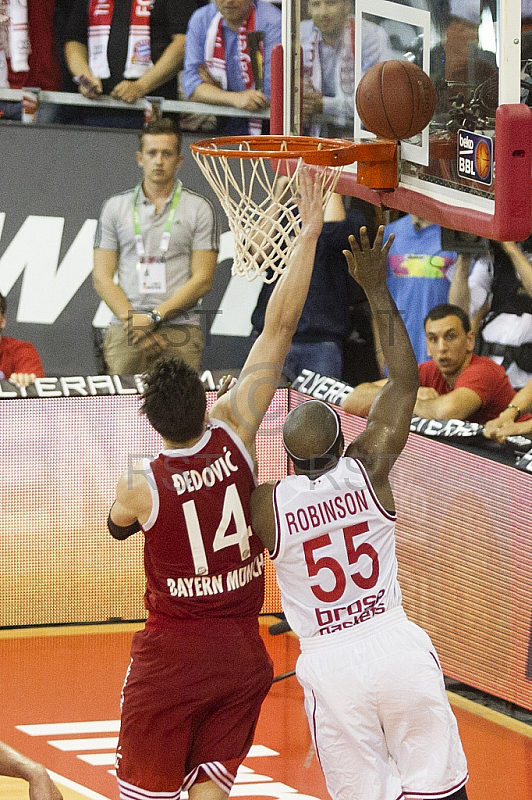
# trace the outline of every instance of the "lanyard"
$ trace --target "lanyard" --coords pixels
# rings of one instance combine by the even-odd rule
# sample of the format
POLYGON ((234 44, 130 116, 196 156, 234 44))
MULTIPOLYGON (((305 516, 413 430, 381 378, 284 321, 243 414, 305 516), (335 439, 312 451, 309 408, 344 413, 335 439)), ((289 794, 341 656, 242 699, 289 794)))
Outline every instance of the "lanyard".
MULTIPOLYGON (((168 213, 160 244, 160 253, 163 258, 169 247, 170 233, 181 194, 182 188, 181 180, 177 180, 175 186, 171 204, 168 213)), ((140 216, 138 211, 137 202, 141 186, 139 183, 135 190, 133 201, 133 221, 136 249, 139 259, 144 257, 145 251, 140 222, 140 216)))

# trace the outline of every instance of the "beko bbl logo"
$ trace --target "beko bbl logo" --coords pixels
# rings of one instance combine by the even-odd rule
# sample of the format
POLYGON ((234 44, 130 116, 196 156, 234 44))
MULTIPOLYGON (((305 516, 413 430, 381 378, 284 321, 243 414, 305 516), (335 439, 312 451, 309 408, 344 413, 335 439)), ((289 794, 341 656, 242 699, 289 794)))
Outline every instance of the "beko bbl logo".
POLYGON ((459 177, 480 182, 487 185, 491 184, 493 179, 493 143, 490 138, 461 129, 458 133, 457 148, 457 169, 459 177))

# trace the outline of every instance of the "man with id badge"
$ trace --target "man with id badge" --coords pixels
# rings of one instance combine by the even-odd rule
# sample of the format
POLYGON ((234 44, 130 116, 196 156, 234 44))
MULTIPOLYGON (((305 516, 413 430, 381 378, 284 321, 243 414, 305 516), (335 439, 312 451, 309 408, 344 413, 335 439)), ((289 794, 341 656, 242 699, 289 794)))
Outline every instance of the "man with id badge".
POLYGON ((143 181, 135 187, 112 197, 103 204, 95 236, 93 281, 97 293, 114 314, 104 341, 104 356, 109 374, 134 374, 146 372, 160 355, 178 356, 196 370, 200 368, 203 346, 200 317, 195 307, 212 285, 219 246, 219 227, 212 204, 204 197, 184 187, 175 174, 182 162, 180 151, 181 137, 170 119, 149 122, 140 135, 136 161, 143 172, 143 181))

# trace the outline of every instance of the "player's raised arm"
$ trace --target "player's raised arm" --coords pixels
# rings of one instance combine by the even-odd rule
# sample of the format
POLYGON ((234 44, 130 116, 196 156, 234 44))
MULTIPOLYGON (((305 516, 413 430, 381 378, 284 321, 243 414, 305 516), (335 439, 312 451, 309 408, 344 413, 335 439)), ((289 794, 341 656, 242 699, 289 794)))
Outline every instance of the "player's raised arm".
POLYGON ((416 359, 402 318, 386 285, 387 265, 387 255, 392 242, 392 237, 383 245, 383 227, 380 226, 372 248, 369 242, 366 228, 361 228, 361 248, 353 235, 349 237, 350 250, 344 251, 348 264, 350 274, 362 287, 366 293, 376 325, 389 375, 389 379, 378 393, 370 408, 366 430, 347 448, 346 456, 362 455, 367 457, 366 464, 373 485, 381 501, 386 508, 393 509, 393 500, 389 486, 388 476, 394 461, 400 454, 407 439, 419 382, 419 374, 416 359))
POLYGON ((299 321, 307 295, 314 263, 316 244, 323 225, 323 206, 322 202, 323 182, 319 174, 312 175, 308 168, 304 167, 299 172, 299 194, 298 205, 301 218, 301 230, 286 270, 279 278, 267 306, 264 329, 252 347, 235 386, 215 403, 209 416, 225 420, 239 435, 248 449, 253 450, 255 435, 278 386, 284 362, 299 321))

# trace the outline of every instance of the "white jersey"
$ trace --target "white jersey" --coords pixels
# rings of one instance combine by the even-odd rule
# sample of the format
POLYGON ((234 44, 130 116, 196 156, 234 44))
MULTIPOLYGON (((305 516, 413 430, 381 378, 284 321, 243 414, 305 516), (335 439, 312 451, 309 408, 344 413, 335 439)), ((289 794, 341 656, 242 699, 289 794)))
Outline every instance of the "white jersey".
POLYGON ((276 569, 283 610, 292 629, 300 638, 325 637, 352 628, 401 605, 401 592, 397 577, 397 561, 395 551, 395 516, 384 509, 377 498, 365 469, 359 460, 343 456, 334 468, 313 481, 303 475, 288 476, 276 484, 273 497, 276 520, 276 542, 271 557, 276 569))

